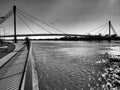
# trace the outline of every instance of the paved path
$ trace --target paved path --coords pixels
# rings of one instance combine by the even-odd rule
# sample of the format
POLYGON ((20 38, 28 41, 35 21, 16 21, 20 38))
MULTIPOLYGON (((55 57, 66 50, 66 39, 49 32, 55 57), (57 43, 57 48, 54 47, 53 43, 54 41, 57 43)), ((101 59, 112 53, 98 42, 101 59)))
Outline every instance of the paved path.
POLYGON ((0 67, 5 63, 17 53, 20 49, 24 47, 24 45, 19 44, 15 44, 15 50, 7 55, 0 59, 0 67))
POLYGON ((27 50, 26 48, 23 48, 23 46, 16 45, 16 49, 11 53, 5 57, 1 59, 0 60, 0 90, 18 90, 20 86, 21 79, 22 77, 25 64, 27 56, 28 51, 27 50))

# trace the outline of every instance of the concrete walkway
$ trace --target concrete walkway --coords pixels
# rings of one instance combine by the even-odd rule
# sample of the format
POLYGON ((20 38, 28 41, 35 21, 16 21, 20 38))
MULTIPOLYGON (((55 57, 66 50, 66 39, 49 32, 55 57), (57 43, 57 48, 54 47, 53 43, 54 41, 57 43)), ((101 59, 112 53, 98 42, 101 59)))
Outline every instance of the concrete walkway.
POLYGON ((0 59, 0 67, 4 64, 17 53, 20 49, 24 47, 24 45, 19 44, 15 44, 15 50, 4 57, 0 59))
POLYGON ((25 68, 25 63, 27 59, 26 60, 28 52, 28 50, 23 46, 25 45, 16 44, 16 46, 15 50, 6 56, 1 59, 0 60, 0 90, 21 90, 19 89, 22 84, 21 81, 23 76, 24 66, 25 68))

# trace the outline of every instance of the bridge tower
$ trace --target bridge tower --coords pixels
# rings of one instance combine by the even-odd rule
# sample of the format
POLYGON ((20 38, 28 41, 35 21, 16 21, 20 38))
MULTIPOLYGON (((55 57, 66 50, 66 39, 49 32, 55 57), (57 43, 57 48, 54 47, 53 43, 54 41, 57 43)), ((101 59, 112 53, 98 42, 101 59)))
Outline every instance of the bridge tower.
POLYGON ((14 42, 17 43, 16 30, 16 6, 13 6, 14 19, 14 42))
POLYGON ((109 21, 109 37, 111 37, 111 21, 109 21))
POLYGON ((109 40, 108 40, 110 43, 111 39, 111 21, 109 21, 109 40))

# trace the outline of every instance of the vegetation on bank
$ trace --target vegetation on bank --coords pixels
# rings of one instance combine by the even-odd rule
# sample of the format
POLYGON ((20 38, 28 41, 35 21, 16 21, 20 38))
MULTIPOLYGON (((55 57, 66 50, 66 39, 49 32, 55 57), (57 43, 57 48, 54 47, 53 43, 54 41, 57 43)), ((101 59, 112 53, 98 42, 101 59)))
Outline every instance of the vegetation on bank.
POLYGON ((11 52, 15 49, 15 45, 13 43, 7 42, 0 42, 0 47, 8 46, 6 47, 8 48, 0 48, 0 59, 5 56, 11 52))
POLYGON ((83 41, 81 40, 86 41, 92 41, 96 40, 100 41, 101 40, 120 40, 120 36, 119 38, 116 34, 111 35, 111 37, 109 37, 109 35, 102 36, 101 34, 97 35, 92 35, 80 36, 81 37, 77 36, 66 36, 59 39, 62 40, 66 40, 75 41, 76 40, 81 41, 79 40, 83 41))

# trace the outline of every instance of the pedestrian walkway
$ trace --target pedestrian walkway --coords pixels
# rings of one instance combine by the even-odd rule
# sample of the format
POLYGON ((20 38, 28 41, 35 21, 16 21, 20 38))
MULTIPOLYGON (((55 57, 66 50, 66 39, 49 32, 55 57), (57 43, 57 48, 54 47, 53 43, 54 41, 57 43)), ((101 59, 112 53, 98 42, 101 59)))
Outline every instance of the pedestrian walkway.
POLYGON ((2 65, 4 64, 17 53, 20 49, 24 47, 24 45, 20 44, 15 44, 15 50, 7 55, 0 59, 0 67, 4 66, 2 65))
POLYGON ((28 52, 26 48, 27 47, 21 46, 22 47, 18 46, 14 51, 5 57, 0 60, 0 90, 20 90, 21 86, 22 86, 22 82, 24 74, 25 66, 27 58, 28 52))

